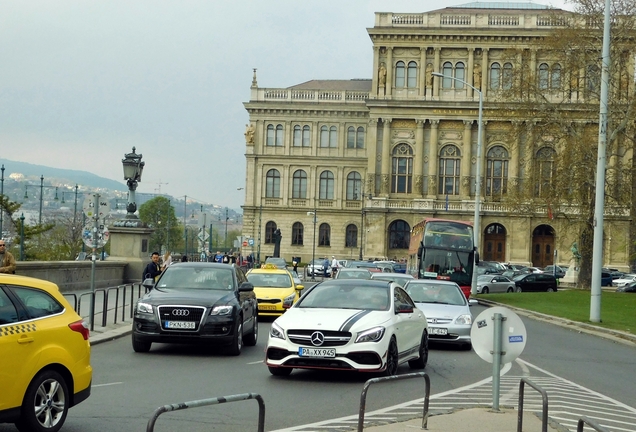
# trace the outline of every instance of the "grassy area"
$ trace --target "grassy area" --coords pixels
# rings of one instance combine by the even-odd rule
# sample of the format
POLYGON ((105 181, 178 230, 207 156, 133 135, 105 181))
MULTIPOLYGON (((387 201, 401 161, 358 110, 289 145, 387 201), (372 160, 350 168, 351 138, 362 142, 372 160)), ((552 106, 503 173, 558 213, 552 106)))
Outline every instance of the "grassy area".
POLYGON ((589 320, 590 316, 590 310, 591 294, 589 290, 571 289, 567 290, 561 290, 555 293, 525 293, 487 294, 476 295, 477 299, 488 299, 503 304, 534 311, 575 321, 597 325, 601 327, 623 331, 636 334, 636 295, 629 293, 603 292, 601 296, 601 323, 593 323, 589 320))

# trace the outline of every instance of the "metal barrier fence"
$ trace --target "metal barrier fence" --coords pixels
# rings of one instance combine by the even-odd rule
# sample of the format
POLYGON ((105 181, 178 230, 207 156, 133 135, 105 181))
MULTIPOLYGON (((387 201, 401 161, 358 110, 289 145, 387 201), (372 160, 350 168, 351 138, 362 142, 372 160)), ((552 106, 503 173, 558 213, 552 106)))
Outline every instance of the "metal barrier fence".
POLYGON ((264 432, 265 412, 265 405, 262 398, 259 394, 249 393, 236 395, 226 396, 216 398, 212 398, 192 401, 169 405, 165 405, 156 409, 153 414, 147 425, 146 432, 153 432, 156 421, 159 416, 160 415, 166 412, 211 405, 245 400, 256 399, 259 405, 258 432, 264 432))
POLYGON ((423 411, 422 426, 422 430, 427 428, 428 413, 430 392, 430 377, 424 372, 418 372, 416 373, 411 373, 403 375, 396 375, 385 377, 370 379, 366 381, 361 394, 359 412, 357 432, 362 432, 364 428, 364 418, 365 412, 367 391, 371 384, 390 381, 408 379, 419 377, 424 377, 426 385, 423 411))
POLYGON ((577 432, 583 432, 584 428, 584 424, 586 424, 590 426, 596 430, 598 432, 611 432, 607 429, 585 416, 583 416, 578 420, 577 427, 577 432))
POLYGON ((77 294, 75 293, 65 293, 63 294, 72 304, 77 313, 82 317, 82 305, 88 306, 91 312, 87 315, 90 321, 90 330, 93 331, 95 326, 96 317, 101 314, 101 326, 106 327, 110 323, 117 324, 119 315, 121 322, 125 322, 127 318, 133 318, 134 308, 136 300, 146 293, 146 289, 139 283, 128 284, 112 287, 95 289, 95 292, 90 291, 77 294), (96 303, 101 299, 101 307, 96 308, 96 303))
POLYGON ((548 420, 548 399, 547 392, 537 385, 533 383, 529 380, 523 377, 520 381, 519 389, 518 412, 517 432, 522 432, 523 414, 524 384, 527 384, 539 392, 542 396, 542 432, 547 432, 548 420))

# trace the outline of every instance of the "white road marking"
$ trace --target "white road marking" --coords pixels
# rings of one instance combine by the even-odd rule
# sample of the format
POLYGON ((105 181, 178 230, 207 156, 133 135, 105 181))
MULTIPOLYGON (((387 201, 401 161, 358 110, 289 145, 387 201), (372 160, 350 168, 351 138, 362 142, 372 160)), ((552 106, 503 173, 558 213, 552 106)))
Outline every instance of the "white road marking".
POLYGON ((93 388, 98 387, 110 386, 115 385, 123 384, 123 382, 115 382, 111 383, 101 384, 96 384, 92 385, 93 388))

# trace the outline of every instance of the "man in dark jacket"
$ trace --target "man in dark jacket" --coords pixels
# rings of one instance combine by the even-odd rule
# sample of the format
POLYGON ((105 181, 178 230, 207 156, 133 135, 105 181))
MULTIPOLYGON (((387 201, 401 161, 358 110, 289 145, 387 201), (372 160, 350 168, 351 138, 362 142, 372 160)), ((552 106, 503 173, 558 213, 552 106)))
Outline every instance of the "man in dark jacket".
POLYGON ((151 256, 151 261, 145 268, 142 277, 142 281, 148 278, 152 278, 156 281, 158 277, 161 273, 161 270, 159 264, 159 252, 153 252, 151 256))

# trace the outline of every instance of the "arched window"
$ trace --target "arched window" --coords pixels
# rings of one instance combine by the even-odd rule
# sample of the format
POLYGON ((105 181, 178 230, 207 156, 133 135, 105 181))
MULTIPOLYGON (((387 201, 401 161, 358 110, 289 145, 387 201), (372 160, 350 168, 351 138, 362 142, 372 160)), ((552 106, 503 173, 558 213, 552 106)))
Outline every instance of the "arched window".
POLYGON ((357 239, 358 234, 358 230, 357 226, 353 224, 349 224, 346 228, 345 247, 352 248, 356 247, 358 246, 357 239))
POLYGON ((512 88, 513 80, 513 67, 511 63, 505 63, 503 67, 502 88, 505 90, 509 90, 512 88))
POLYGON ((319 246, 330 246, 330 228, 329 224, 325 223, 321 223, 319 227, 319 246))
POLYGON ((405 66, 404 62, 400 61, 399 60, 396 64, 395 86, 397 88, 403 88, 405 85, 405 66))
POLYGON ((335 148, 336 146, 337 148, 337 129, 335 126, 331 126, 330 128, 329 137, 329 147, 335 148))
POLYGON ((304 228, 303 224, 299 222, 295 222, 292 226, 292 239, 291 244, 294 245, 303 245, 303 240, 304 228))
POLYGON ((490 88, 495 90, 500 88, 501 76, 501 67, 499 63, 496 62, 491 64, 490 71, 490 88))
POLYGON ((552 66, 551 75, 551 79, 550 84, 551 88, 556 90, 561 88, 561 68, 560 64, 557 63, 552 66))
POLYGON ((347 148, 355 148, 355 141, 356 137, 355 128, 351 125, 347 130, 347 148))
POLYGON ((445 62, 443 65, 442 72, 443 76, 442 83, 442 88, 447 89, 453 88, 452 87, 452 81, 453 83, 452 76, 452 63, 450 62, 445 62))
POLYGON ((320 147, 329 147, 329 131, 327 126, 322 126, 320 129, 320 147))
POLYGON ((538 83, 539 89, 547 89, 548 87, 549 73, 548 65, 545 63, 541 63, 539 66, 539 72, 538 77, 539 81, 538 83))
POLYGON ((486 185, 486 196, 501 196, 507 192, 507 182, 509 158, 508 153, 504 147, 500 146, 494 146, 487 152, 486 185))
POLYGON ((310 145, 310 127, 309 125, 305 125, 304 127, 303 125, 302 138, 302 146, 305 147, 309 147, 310 145))
POLYGON ((303 199, 307 198, 307 173, 303 170, 298 170, 294 172, 293 177, 292 194, 292 198, 297 199, 303 199))
POLYGON ((271 198, 280 198, 280 174, 278 170, 274 169, 270 169, 266 175, 266 197, 271 198))
POLYGON ((392 223, 389 227, 389 242, 388 247, 391 249, 409 249, 410 231, 410 226, 405 221, 401 220, 397 220, 392 223))
POLYGON ((356 135, 356 148, 360 149, 364 148, 365 134, 365 129, 361 126, 357 128, 356 135))
POLYGON ((458 62, 455 66, 455 78, 462 81, 457 81, 457 80, 454 81, 454 85, 456 89, 463 89, 464 85, 463 81, 465 80, 465 72, 464 63, 462 62, 458 62))
POLYGON ((417 79, 417 63, 413 61, 412 61, 408 63, 407 78, 407 87, 410 88, 414 88, 416 87, 417 79))
POLYGON ((274 125, 270 124, 267 127, 267 134, 266 145, 269 146, 274 146, 275 144, 275 132, 274 125))
POLYGON ((279 124, 279 125, 276 126, 276 146, 283 146, 283 126, 279 124))
POLYGON ((553 192, 551 187, 553 179, 556 173, 555 158, 555 150, 549 147, 543 147, 536 152, 536 167, 535 196, 547 196, 553 192))
POLYGON ((273 236, 274 232, 277 228, 277 224, 274 221, 270 221, 266 223, 265 228, 265 239, 264 244, 269 244, 274 243, 273 236))
POLYGON ((458 148, 453 145, 447 145, 440 151, 439 168, 438 194, 443 195, 459 195, 460 177, 460 170, 461 154, 458 148))
POLYGON ((413 155, 412 148, 407 144, 403 143, 396 146, 393 151, 392 162, 391 193, 411 193, 412 185, 413 155))
POLYGON ((299 125, 295 125, 293 129, 293 146, 296 147, 302 146, 302 131, 300 126, 299 125))
POLYGON ((361 176, 359 173, 354 171, 347 175, 346 192, 346 200, 360 200, 362 195, 361 186, 362 188, 361 176))
POLYGON ((324 171, 320 174, 319 191, 319 199, 324 200, 334 200, 334 174, 330 171, 324 171))

